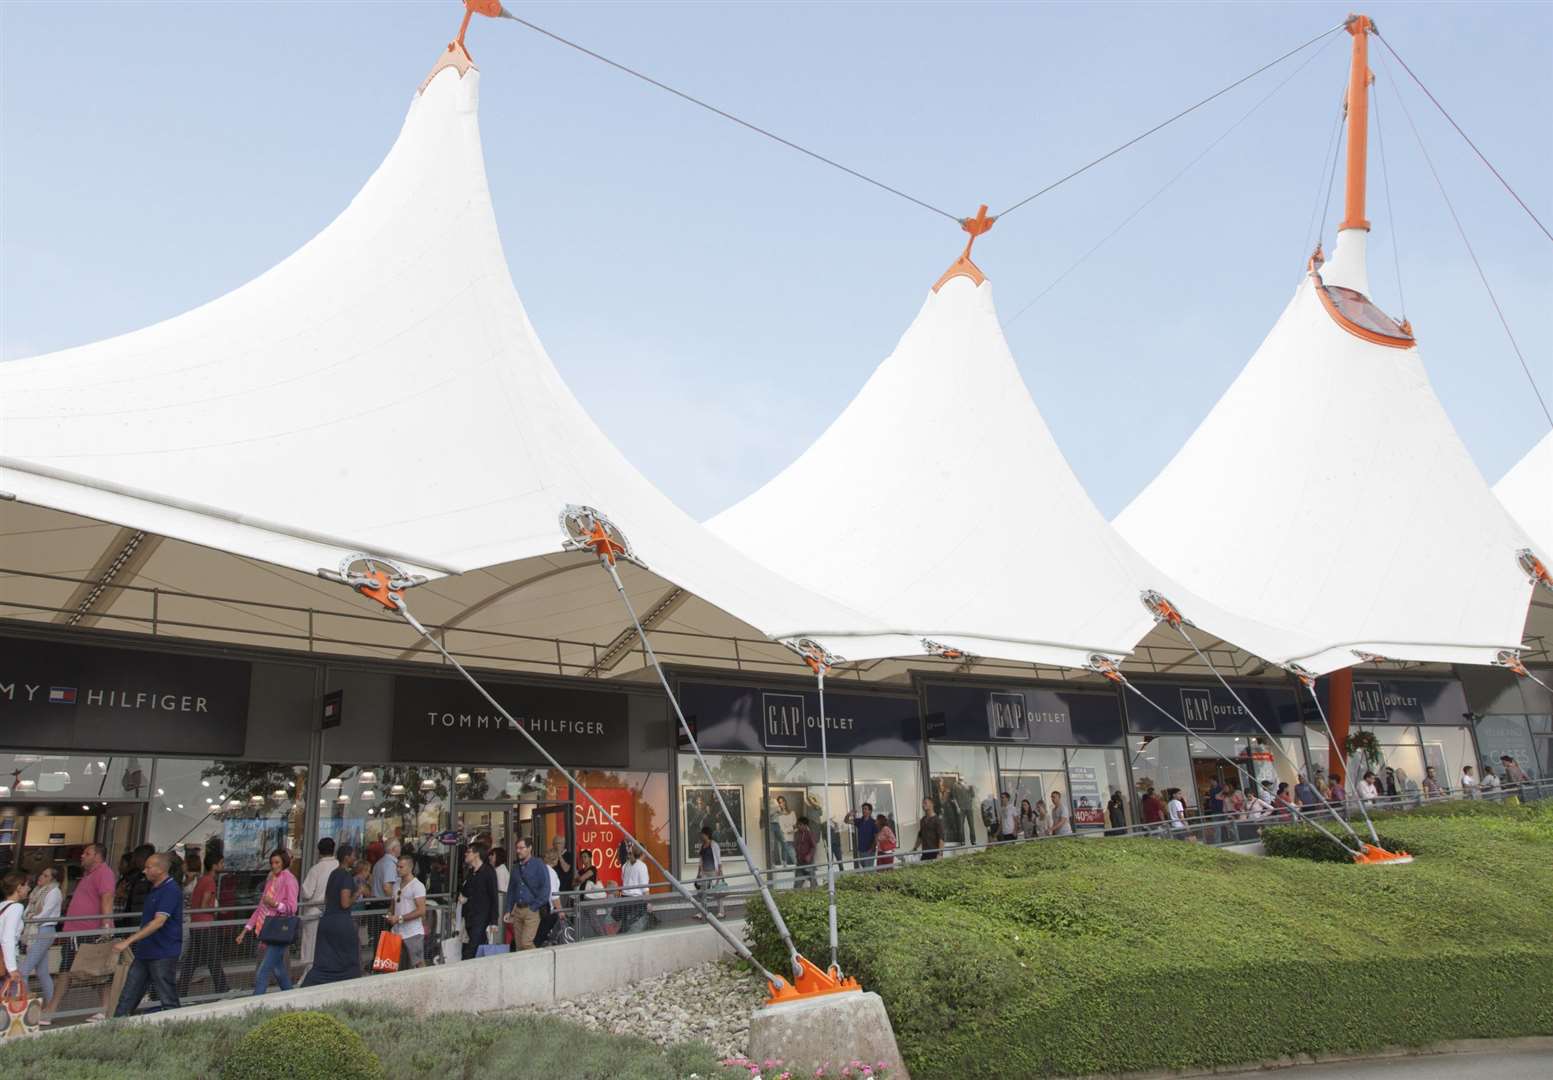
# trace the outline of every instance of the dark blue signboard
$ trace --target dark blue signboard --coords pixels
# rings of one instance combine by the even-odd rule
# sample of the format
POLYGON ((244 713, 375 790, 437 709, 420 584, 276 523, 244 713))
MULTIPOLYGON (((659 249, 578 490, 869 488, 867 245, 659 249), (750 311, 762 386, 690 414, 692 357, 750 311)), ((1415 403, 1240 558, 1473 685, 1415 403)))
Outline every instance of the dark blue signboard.
POLYGON ((1056 745, 1109 745, 1122 739, 1121 710, 1113 692, 1016 685, 995 686, 943 683, 929 683, 923 688, 928 738, 962 742, 1011 742, 1056 745))
POLYGON ((1362 725, 1391 724, 1460 725, 1469 722, 1466 695, 1459 681, 1453 680, 1400 679, 1389 677, 1371 677, 1356 671, 1354 675, 1352 722, 1362 725))
POLYGON ((244 753, 252 669, 247 661, 0 637, 0 739, 8 748, 186 754, 234 758, 244 753))
POLYGON ((1192 682, 1163 682, 1135 681, 1138 690, 1159 708, 1153 708, 1130 695, 1125 698, 1129 731, 1151 734, 1183 734, 1181 724, 1196 734, 1242 734, 1258 732, 1257 720, 1273 734, 1296 734, 1302 721, 1298 700, 1293 688, 1273 685, 1236 685, 1234 694, 1216 681, 1192 682))
MULTIPOLYGON (((678 698, 701 746, 708 751, 739 751, 807 755, 820 753, 820 721, 818 692, 797 687, 752 687, 683 680, 678 687, 678 698)), ((825 698, 825 747, 830 754, 869 756, 918 757, 921 750, 920 723, 915 698, 827 691, 825 698)))

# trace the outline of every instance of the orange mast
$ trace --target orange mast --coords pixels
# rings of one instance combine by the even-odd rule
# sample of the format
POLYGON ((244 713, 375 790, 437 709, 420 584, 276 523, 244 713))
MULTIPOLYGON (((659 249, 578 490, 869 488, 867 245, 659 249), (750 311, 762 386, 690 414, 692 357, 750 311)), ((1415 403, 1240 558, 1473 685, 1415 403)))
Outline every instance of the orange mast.
POLYGON ((1351 68, 1346 107, 1348 136, 1345 199, 1345 216, 1338 229, 1370 229, 1370 224, 1365 218, 1367 147, 1368 89, 1374 77, 1368 66, 1368 35, 1374 24, 1366 15, 1349 15, 1346 28, 1353 38, 1351 68))

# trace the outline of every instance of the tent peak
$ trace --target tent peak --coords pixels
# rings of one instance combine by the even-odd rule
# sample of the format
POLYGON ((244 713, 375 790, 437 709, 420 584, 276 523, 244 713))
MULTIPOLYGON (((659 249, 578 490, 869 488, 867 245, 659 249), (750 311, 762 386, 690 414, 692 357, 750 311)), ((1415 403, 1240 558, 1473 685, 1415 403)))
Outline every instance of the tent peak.
POLYGON ((997 220, 996 216, 987 214, 987 204, 981 204, 975 216, 959 219, 960 227, 970 236, 962 254, 934 284, 932 291, 936 293, 946 283, 954 277, 963 276, 969 278, 977 286, 981 285, 986 279, 983 273, 970 258, 975 239, 989 231, 997 220))

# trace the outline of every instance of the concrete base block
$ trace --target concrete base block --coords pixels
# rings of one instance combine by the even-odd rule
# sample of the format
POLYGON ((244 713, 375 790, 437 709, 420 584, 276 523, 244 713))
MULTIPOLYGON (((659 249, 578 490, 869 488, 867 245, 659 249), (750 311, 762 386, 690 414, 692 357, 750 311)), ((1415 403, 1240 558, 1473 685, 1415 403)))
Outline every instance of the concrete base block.
POLYGON ((882 1061, 890 1066, 890 1077, 909 1080, 882 998, 872 992, 845 992, 759 1008, 753 1013, 749 1035, 751 1060, 782 1059, 784 1066, 801 1076, 828 1062, 833 1074, 856 1059, 872 1065, 882 1061))

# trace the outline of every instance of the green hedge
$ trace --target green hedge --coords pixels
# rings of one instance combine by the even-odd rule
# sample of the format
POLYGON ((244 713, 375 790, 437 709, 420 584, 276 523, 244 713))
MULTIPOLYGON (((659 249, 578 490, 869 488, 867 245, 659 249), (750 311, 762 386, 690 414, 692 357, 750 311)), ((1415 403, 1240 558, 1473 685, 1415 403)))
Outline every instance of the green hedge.
MULTIPOLYGON (((1028 1076, 1219 1066, 1301 1053, 1355 1051, 1460 1038, 1553 1034, 1553 812, 1535 807, 1387 817, 1384 831, 1399 845, 1423 854, 1408 866, 1372 867, 1249 857, 1190 844, 1144 839, 1055 839, 844 880, 839 895, 842 966, 885 999, 909 1070, 919 1080, 986 1074, 1028 1076)), ((784 895, 779 902, 807 956, 825 956, 825 897, 815 891, 784 895)), ((781 971, 782 951, 766 913, 752 905, 747 915, 750 937, 762 961, 781 971)))
POLYGON ((357 1033, 337 1017, 317 1011, 303 1011, 272 1016, 247 1033, 221 1067, 221 1080, 272 1080, 280 1076, 301 1080, 382 1080, 385 1074, 383 1064, 357 1033))

